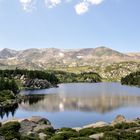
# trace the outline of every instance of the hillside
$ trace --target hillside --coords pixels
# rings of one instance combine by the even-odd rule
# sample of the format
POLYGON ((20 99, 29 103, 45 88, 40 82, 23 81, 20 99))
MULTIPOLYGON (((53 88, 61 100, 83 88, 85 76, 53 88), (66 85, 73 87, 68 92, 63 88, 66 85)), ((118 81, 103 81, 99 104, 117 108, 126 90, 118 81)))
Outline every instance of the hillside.
POLYGON ((140 68, 140 54, 139 52, 135 53, 127 53, 127 54, 116 51, 109 48, 103 47, 100 47, 96 48, 75 49, 71 50, 63 50, 55 48, 35 49, 35 48, 19 51, 7 49, 7 48, 0 51, 0 69, 13 69, 17 68, 20 69, 41 70, 59 70, 68 72, 72 73, 93 72, 95 72, 99 74, 104 80, 111 81, 120 81, 122 77, 124 77, 132 72, 138 71, 140 68))
POLYGON ((109 48, 103 47, 100 47, 96 48, 89 48, 76 50, 63 50, 54 48, 38 49, 33 49, 35 48, 19 51, 17 51, 8 49, 4 49, 0 51, 0 68, 13 68, 17 67, 20 68, 35 69, 39 69, 58 68, 70 67, 85 66, 97 66, 102 64, 106 65, 111 64, 116 62, 129 61, 134 60, 132 61, 137 61, 139 56, 138 54, 134 55, 126 54, 113 50, 109 48))

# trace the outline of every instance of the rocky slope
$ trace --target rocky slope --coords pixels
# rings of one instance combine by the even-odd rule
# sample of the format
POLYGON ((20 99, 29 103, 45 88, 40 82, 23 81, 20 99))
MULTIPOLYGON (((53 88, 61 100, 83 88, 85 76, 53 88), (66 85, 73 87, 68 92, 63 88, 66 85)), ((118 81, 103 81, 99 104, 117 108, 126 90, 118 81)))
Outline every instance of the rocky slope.
POLYGON ((115 62, 130 61, 136 61, 140 60, 138 58, 140 57, 138 53, 136 54, 126 54, 113 50, 109 48, 103 47, 100 47, 96 48, 90 48, 75 50, 63 50, 55 48, 37 49, 33 49, 35 48, 19 51, 18 51, 7 49, 7 48, 0 51, 0 68, 16 68, 14 67, 33 69, 38 69, 57 68, 67 67, 84 66, 97 66, 101 64, 111 64, 115 62))
POLYGON ((102 80, 107 81, 120 81, 122 77, 124 77, 128 75, 133 72, 139 71, 140 69, 140 62, 128 61, 120 62, 111 64, 107 64, 101 63, 103 64, 97 64, 94 66, 89 66, 73 67, 68 67, 56 69, 59 70, 69 72, 81 73, 84 72, 95 72, 99 74, 102 78, 102 80))

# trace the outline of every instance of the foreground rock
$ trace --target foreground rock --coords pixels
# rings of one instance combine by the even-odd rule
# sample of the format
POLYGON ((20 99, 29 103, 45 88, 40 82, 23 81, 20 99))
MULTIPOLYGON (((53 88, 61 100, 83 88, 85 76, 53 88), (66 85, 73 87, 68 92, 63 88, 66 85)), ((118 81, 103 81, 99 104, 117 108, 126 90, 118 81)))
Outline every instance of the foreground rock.
POLYGON ((98 122, 84 126, 82 127, 84 128, 88 128, 93 127, 93 128, 106 126, 109 124, 105 122, 100 121, 102 122, 98 122))
POLYGON ((126 120, 124 116, 123 115, 119 115, 117 116, 116 116, 115 120, 113 120, 112 124, 123 123, 121 122, 126 122, 126 120))
MULTIPOLYGON (((47 135, 42 132, 40 134, 39 131, 47 129, 52 129, 52 130, 54 129, 51 125, 50 121, 48 119, 37 116, 35 116, 25 119, 15 119, 8 121, 2 123, 2 125, 6 125, 10 123, 12 123, 14 124, 12 125, 16 125, 14 123, 18 123, 17 122, 20 124, 20 129, 18 131, 20 136, 21 135, 22 137, 26 136, 24 137, 28 136, 30 137, 41 138, 39 139, 44 140, 47 135)), ((2 135, 0 138, 0 140, 5 140, 5 139, 2 135)), ((10 135, 10 132, 9 133, 10 135)), ((0 134, 1 135, 1 132, 0 134)))
POLYGON ((35 133, 42 129, 50 128, 54 129, 53 128, 51 125, 50 121, 48 119, 37 116, 33 116, 33 117, 25 119, 21 119, 17 120, 15 119, 11 121, 14 122, 18 122, 20 123, 20 127, 19 131, 21 135, 29 135, 31 134, 38 135, 36 134, 35 133))
POLYGON ((93 138, 92 139, 98 140, 103 137, 104 133, 100 133, 98 134, 94 134, 89 136, 89 138, 93 138))
POLYGON ((0 126, 0 140, 119 140, 117 139, 122 140, 128 139, 135 140, 140 140, 140 119, 138 118, 132 121, 130 121, 126 120, 124 116, 120 115, 118 115, 112 123, 99 122, 92 124, 79 128, 66 128, 54 129, 48 119, 37 116, 29 117, 31 118, 21 119, 16 119, 2 123, 2 126, 0 126))

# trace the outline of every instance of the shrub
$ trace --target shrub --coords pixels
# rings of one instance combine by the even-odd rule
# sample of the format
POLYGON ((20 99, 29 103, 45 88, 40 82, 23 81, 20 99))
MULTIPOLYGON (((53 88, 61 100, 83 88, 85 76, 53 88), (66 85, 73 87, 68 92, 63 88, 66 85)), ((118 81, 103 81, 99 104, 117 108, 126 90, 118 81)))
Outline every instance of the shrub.
POLYGON ((117 129, 127 129, 139 126, 135 123, 126 123, 122 122, 124 123, 118 123, 114 125, 114 128, 117 129))
POLYGON ((76 138, 70 138, 70 140, 94 140, 88 137, 78 137, 76 138))
POLYGON ((39 133, 43 133, 47 135, 46 139, 47 137, 47 139, 53 136, 55 132, 55 129, 51 128, 47 128, 45 129, 41 129, 37 132, 39 133))
POLYGON ((2 90, 4 91, 0 91, 0 102, 3 102, 7 100, 15 99, 15 97, 11 91, 7 90, 2 90))
POLYGON ((0 128, 0 135, 4 136, 6 139, 6 140, 10 140, 15 138, 19 139, 20 137, 19 128, 20 130, 20 124, 17 122, 9 122, 5 124, 1 127, 0 128))
POLYGON ((52 137, 48 140, 66 140, 74 137, 78 137, 79 136, 78 132, 70 131, 62 131, 56 134, 52 137))
MULTIPOLYGON (((57 134, 52 137, 49 139, 48 140, 65 140, 64 136, 63 135, 57 134)), ((46 140, 47 140, 47 139, 46 140)))
POLYGON ((90 128, 85 128, 79 131, 81 137, 82 136, 88 136, 94 134, 108 131, 112 131, 114 128, 111 126, 102 126, 104 127, 90 128))
POLYGON ((79 131, 80 136, 88 136, 96 133, 94 129, 95 128, 85 128, 79 131))
POLYGON ((103 138, 100 139, 102 140, 119 140, 120 136, 117 132, 105 132, 103 138))
POLYGON ((20 140, 39 140, 39 138, 37 138, 29 136, 21 136, 20 140))
POLYGON ((59 129, 58 132, 65 131, 71 131, 75 132, 77 131, 71 128, 70 128, 63 127, 59 129))

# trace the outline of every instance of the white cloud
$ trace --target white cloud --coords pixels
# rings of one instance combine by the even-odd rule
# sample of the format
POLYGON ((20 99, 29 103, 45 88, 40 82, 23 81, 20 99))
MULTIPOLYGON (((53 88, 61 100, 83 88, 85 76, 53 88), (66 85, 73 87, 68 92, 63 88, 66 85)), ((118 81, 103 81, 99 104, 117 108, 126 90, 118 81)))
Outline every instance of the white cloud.
POLYGON ((87 12, 88 11, 90 6, 93 5, 98 5, 102 3, 104 1, 102 0, 84 0, 78 4, 75 5, 75 10, 78 15, 81 15, 87 12))
POLYGON ((28 12, 33 11, 31 10, 35 9, 35 6, 36 0, 19 0, 19 1, 21 4, 23 8, 23 10, 27 11, 28 12))
POLYGON ((59 0, 45 0, 45 3, 48 8, 52 8, 57 6, 58 5, 63 1, 59 0))
POLYGON ((104 1, 102 0, 87 0, 87 2, 91 3, 93 5, 98 5, 102 3, 104 1))
POLYGON ((89 4, 86 2, 84 1, 80 3, 75 5, 75 10, 78 15, 82 15, 83 14, 89 10, 89 4))
MULTIPOLYGON (((105 0, 78 0, 82 2, 77 3, 74 7, 75 8, 75 12, 79 15, 81 15, 87 12, 91 6, 96 5, 102 4, 101 3, 105 0)), ((19 1, 21 4, 23 8, 23 10, 27 11, 28 12, 29 12, 36 8, 36 2, 37 0, 19 0, 19 1)), ((73 1, 74 0, 42 0, 43 1, 44 1, 47 8, 53 8, 62 3, 69 3, 73 1)), ((38 0, 39 2, 40 0, 38 0)))

